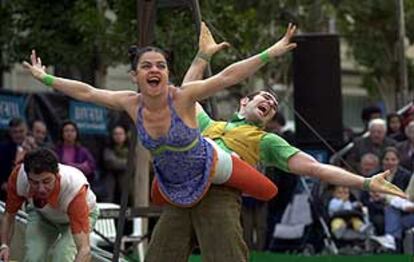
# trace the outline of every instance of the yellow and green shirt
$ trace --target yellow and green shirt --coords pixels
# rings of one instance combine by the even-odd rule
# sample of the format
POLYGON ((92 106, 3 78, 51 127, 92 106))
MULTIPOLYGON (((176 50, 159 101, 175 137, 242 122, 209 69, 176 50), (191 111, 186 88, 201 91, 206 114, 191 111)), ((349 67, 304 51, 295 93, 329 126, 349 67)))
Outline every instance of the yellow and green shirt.
POLYGON ((234 152, 240 156, 245 161, 252 165, 256 165, 260 163, 267 166, 275 166, 289 173, 288 162, 289 158, 296 154, 299 150, 291 145, 282 138, 275 134, 266 132, 260 127, 247 121, 237 114, 228 122, 220 121, 215 121, 210 118, 207 113, 203 112, 198 114, 198 124, 203 136, 212 139, 222 148, 228 152, 234 152))

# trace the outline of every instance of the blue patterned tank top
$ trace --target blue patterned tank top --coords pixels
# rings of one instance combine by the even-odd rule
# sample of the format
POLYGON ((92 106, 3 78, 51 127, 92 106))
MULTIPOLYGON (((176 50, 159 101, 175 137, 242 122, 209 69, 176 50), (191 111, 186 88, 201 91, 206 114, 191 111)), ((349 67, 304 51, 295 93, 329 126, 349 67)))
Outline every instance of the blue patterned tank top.
POLYGON ((153 159, 153 164, 154 172, 159 182, 160 189, 163 194, 170 202, 179 206, 190 206, 196 204, 200 198, 204 195, 210 185, 209 178, 213 162, 214 148, 201 135, 198 128, 190 128, 182 121, 176 112, 172 103, 172 98, 169 94, 168 99, 168 105, 171 111, 171 122, 168 134, 157 139, 152 139, 143 126, 142 105, 138 110, 136 126, 137 130, 137 134, 143 146, 151 152, 153 159))

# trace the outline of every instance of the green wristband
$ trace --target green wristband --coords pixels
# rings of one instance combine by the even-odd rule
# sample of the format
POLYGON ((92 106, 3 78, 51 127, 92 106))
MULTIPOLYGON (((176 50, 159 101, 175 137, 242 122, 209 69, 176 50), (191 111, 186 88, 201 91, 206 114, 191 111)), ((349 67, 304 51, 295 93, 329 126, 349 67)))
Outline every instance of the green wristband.
POLYGON ((260 60, 264 63, 268 63, 270 60, 269 52, 266 50, 262 52, 259 55, 260 60))
POLYGON ((42 82, 47 86, 52 86, 54 82, 54 78, 55 80, 54 76, 47 74, 42 78, 42 82))
POLYGON ((362 189, 366 191, 369 191, 370 190, 370 186, 371 180, 370 178, 365 178, 363 184, 362 189))
POLYGON ((198 51, 197 55, 196 56, 196 57, 201 59, 207 62, 208 63, 210 62, 211 56, 201 51, 198 51))

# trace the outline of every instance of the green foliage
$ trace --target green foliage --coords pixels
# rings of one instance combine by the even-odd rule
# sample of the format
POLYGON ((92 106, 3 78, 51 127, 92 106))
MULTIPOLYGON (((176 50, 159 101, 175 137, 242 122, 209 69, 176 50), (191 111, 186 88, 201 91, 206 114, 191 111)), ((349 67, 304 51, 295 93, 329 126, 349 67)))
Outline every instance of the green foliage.
POLYGON ((73 60, 79 58, 78 53, 84 53, 82 49, 82 37, 77 31, 71 22, 71 18, 73 15, 73 1, 54 1, 48 0, 46 1, 16 0, 6 2, 6 8, 10 13, 11 19, 10 23, 14 33, 12 45, 9 48, 9 61, 17 62, 27 58, 31 49, 35 49, 39 51, 46 60, 66 64, 73 64, 73 60), (77 53, 73 52, 74 47, 79 48, 77 53))
POLYGON ((135 41, 136 33, 135 2, 124 0, 112 0, 108 6, 106 1, 86 0, 68 0, 64 1, 42 0, 13 0, 5 3, 0 10, 1 20, 8 26, 2 26, 1 32, 0 43, 3 47, 4 53, 8 55, 3 60, 5 66, 27 59, 31 49, 36 49, 46 64, 65 66, 75 66, 81 69, 88 66, 98 58, 107 65, 113 65, 127 62, 127 46, 135 41))
POLYGON ((170 55, 170 74, 174 83, 179 84, 183 77, 197 51, 198 41, 195 24, 190 11, 188 8, 181 7, 179 8, 163 8, 158 10, 157 15, 157 19, 155 31, 155 45, 167 51, 170 55))
MULTIPOLYGON (((126 51, 129 45, 137 42, 137 1, 125 0, 65 0, 61 1, 43 0, 8 0, 0 10, 2 24, 6 25, 1 28, 0 44, 7 55, 3 60, 3 66, 27 59, 31 49, 36 49, 46 64, 65 66, 75 66, 81 69, 99 65, 105 67, 127 62, 126 51)), ((331 10, 326 0, 292 0, 270 1, 204 0, 200 2, 202 16, 218 41, 227 41, 233 46, 216 56, 213 62, 213 71, 217 72, 230 63, 257 53, 274 43, 283 35, 288 22, 297 23, 302 31, 321 31, 326 27, 327 15, 331 10)), ((171 70, 176 77, 175 82, 179 83, 196 52, 198 38, 193 17, 188 7, 157 9, 157 25, 155 29, 156 40, 154 44, 172 51, 174 59, 171 70)), ((285 56, 271 63, 259 72, 266 80, 279 81, 289 74, 289 56, 285 56)))
MULTIPOLYGON (((247 1, 225 0, 220 1, 206 0, 200 2, 202 18, 207 24, 215 37, 217 41, 228 41, 232 46, 230 49, 223 51, 214 58, 212 62, 213 72, 217 72, 229 64, 236 61, 250 56, 260 52, 277 41, 284 33, 288 22, 296 22, 292 11, 294 7, 288 7, 295 1, 247 1)), ((194 21, 188 8, 177 8, 173 10, 167 8, 158 11, 158 16, 156 32, 156 44, 173 51, 174 57, 173 71, 176 78, 175 82, 179 83, 196 52, 198 38, 194 24, 194 21)), ((272 62, 261 71, 262 76, 275 76, 279 78, 288 74, 289 55, 272 62), (279 71, 279 74, 275 74, 274 71, 279 71)))
MULTIPOLYGON (((351 53, 357 62, 365 67, 364 76, 364 85, 373 93, 382 87, 394 93, 398 82, 398 59, 396 45, 398 38, 398 22, 396 1, 386 1, 366 0, 364 1, 341 1, 337 8, 337 14, 339 30, 351 48, 351 53)), ((414 36, 414 29, 413 25, 414 19, 414 5, 413 1, 405 1, 406 19, 405 21, 408 40, 412 41, 414 36)))

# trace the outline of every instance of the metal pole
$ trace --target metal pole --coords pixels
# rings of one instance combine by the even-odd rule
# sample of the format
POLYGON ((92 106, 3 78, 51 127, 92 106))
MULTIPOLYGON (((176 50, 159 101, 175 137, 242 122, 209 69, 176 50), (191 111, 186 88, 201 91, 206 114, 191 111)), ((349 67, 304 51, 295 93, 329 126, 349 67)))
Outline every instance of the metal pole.
POLYGON ((404 0, 396 0, 397 2, 398 30, 398 54, 399 72, 398 79, 399 87, 398 85, 397 104, 397 108, 401 107, 408 102, 408 84, 407 69, 405 53, 406 52, 405 47, 405 40, 406 36, 405 29, 405 19, 404 4, 404 0))

